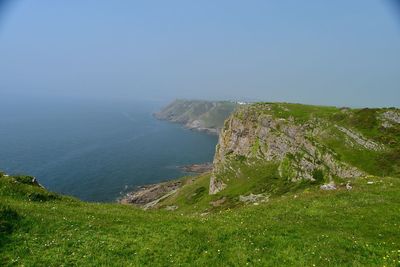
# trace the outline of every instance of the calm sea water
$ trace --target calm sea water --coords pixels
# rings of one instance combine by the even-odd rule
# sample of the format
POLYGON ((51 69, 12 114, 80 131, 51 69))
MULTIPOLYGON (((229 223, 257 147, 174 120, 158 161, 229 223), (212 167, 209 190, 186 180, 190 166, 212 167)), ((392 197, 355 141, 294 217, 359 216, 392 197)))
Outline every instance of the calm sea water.
POLYGON ((3 103, 0 107, 0 170, 13 174, 28 174, 37 177, 40 183, 52 191, 75 196, 83 200, 94 201, 114 201, 120 194, 140 185, 176 178, 185 175, 176 167, 187 164, 207 162, 212 160, 217 141, 217 137, 184 129, 179 125, 154 119, 151 115, 166 103, 145 102, 115 103, 84 101, 64 101, 36 100, 17 103, 3 103))

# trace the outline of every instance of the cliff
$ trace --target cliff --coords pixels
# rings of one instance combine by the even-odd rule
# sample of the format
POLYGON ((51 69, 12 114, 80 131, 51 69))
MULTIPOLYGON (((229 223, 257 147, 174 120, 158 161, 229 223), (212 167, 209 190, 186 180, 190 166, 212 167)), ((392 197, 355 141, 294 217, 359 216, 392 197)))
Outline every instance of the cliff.
POLYGON ((186 128, 218 134, 223 126, 225 119, 237 108, 238 104, 234 102, 224 101, 212 101, 190 100, 176 100, 158 112, 153 115, 158 119, 184 124, 186 128))
POLYGON ((230 208, 239 205, 266 202, 273 198, 278 198, 290 193, 301 192, 305 190, 350 190, 358 178, 363 179, 370 177, 400 176, 400 110, 393 108, 371 109, 355 109, 282 103, 257 103, 239 106, 226 120, 220 134, 211 172, 189 179, 183 179, 178 189, 164 197, 167 193, 156 196, 163 199, 151 207, 156 208, 166 208, 172 206, 181 210, 190 209, 205 213, 218 209, 230 208))
POLYGON ((331 183, 348 180, 367 175, 399 175, 400 158, 399 153, 400 141, 399 109, 354 109, 278 103, 256 103, 258 104, 244 106, 239 109, 227 120, 219 138, 214 161, 214 169, 210 181, 209 194, 216 194, 238 179, 246 177, 252 178, 250 174, 254 169, 259 169, 258 175, 268 175, 262 172, 264 166, 268 165, 276 171, 276 178, 292 182, 307 180, 312 182, 331 183))

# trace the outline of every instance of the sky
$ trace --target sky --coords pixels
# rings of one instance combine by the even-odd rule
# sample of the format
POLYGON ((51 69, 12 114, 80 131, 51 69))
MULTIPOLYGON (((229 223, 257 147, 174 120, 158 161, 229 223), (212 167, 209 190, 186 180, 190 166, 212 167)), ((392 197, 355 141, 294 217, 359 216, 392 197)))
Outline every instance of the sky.
POLYGON ((400 106, 400 7, 397 0, 338 0, 332 1, 310 0, 305 1, 291 0, 204 0, 198 1, 176 0, 120 1, 92 0, 73 0, 65 1, 43 0, 0 0, 0 97, 11 100, 12 97, 27 98, 34 96, 97 98, 106 99, 171 100, 175 98, 274 101, 357 107, 372 106, 400 106))

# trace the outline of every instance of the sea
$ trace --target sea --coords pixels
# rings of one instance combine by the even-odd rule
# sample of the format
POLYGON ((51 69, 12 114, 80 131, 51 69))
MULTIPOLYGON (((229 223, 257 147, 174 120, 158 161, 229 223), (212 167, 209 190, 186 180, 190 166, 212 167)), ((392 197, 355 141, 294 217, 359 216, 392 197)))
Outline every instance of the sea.
POLYGON ((152 114, 161 109, 168 102, 145 100, 128 100, 124 101, 90 100, 34 98, 8 102, 5 98, 0 105, 0 170, 13 175, 22 174, 33 175, 44 186, 51 191, 76 197, 82 200, 94 202, 113 202, 123 195, 139 186, 168 180, 188 175, 179 169, 179 166, 212 161, 217 141, 217 136, 185 129, 182 125, 155 119, 152 114))

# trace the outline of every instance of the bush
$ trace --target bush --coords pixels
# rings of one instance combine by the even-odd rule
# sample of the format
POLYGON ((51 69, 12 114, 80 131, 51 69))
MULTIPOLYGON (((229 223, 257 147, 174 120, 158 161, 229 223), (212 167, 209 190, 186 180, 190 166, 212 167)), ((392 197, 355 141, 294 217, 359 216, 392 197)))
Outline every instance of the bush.
POLYGON ((11 232, 16 221, 18 221, 19 217, 18 213, 14 210, 7 206, 1 205, 0 206, 0 233, 9 233, 11 232))
POLYGON ((17 176, 12 177, 18 182, 23 184, 34 185, 38 185, 37 181, 36 180, 33 176, 32 176, 21 175, 17 176))
POLYGON ((246 161, 246 156, 242 155, 235 155, 235 160, 236 160, 241 163, 244 163, 242 162, 246 161))
POLYGON ((313 171, 313 177, 315 180, 315 182, 319 183, 323 183, 324 181, 324 174, 322 170, 318 169, 317 169, 313 171))
POLYGON ((360 129, 372 129, 377 125, 378 125, 377 115, 377 111, 374 109, 365 108, 358 111, 354 114, 355 116, 351 118, 351 124, 360 129))
POLYGON ((53 193, 47 192, 33 192, 29 194, 28 197, 30 201, 37 201, 42 202, 54 200, 59 199, 59 196, 53 193))
POLYGON ((194 204, 194 203, 198 202, 199 199, 207 192, 207 188, 205 187, 198 187, 193 194, 189 195, 186 199, 186 203, 190 204, 194 204))

